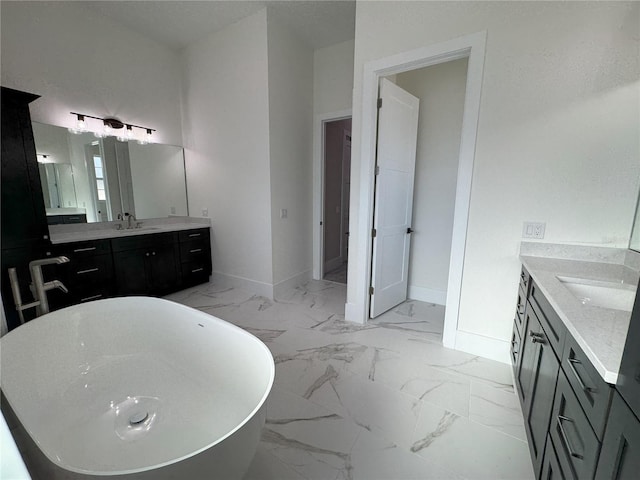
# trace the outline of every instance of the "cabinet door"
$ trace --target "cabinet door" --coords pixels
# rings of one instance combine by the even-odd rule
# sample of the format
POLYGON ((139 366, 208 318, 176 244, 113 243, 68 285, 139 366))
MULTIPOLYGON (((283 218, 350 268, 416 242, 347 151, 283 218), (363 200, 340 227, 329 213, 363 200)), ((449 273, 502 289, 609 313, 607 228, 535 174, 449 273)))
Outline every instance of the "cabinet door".
POLYGON ((550 437, 547 436, 546 446, 541 471, 540 480, 574 480, 575 478, 570 469, 563 468, 554 446, 550 437))
POLYGON ((134 250, 115 252, 113 256, 114 264, 114 271, 116 283, 116 291, 118 295, 147 295, 150 291, 149 286, 146 260, 149 253, 146 249, 138 249, 134 250))
POLYGON ((148 277, 150 281, 149 290, 151 294, 158 295, 162 295, 174 291, 178 283, 179 276, 177 259, 175 254, 174 245, 163 245, 152 248, 146 253, 148 262, 148 277))
POLYGON ((619 395, 615 393, 609 416, 596 475, 597 480, 637 479, 640 473, 640 422, 619 395))
POLYGON ((524 407, 528 400, 529 394, 529 389, 534 367, 534 361, 537 349, 537 345, 529 340, 532 338, 532 333, 539 332, 540 328, 539 323, 535 317, 535 314, 531 308, 526 308, 524 328, 519 347, 520 351, 519 366, 516 373, 516 387, 524 412, 524 407))
POLYGON ((532 350, 533 356, 531 380, 528 389, 528 395, 524 404, 525 426, 529 442, 529 446, 535 471, 537 475, 540 471, 551 414, 555 389, 558 375, 559 363, 553 351, 550 341, 536 318, 532 317, 531 322, 533 326, 529 329, 529 337, 522 340, 536 346, 532 350))
POLYGON ((21 248, 37 244, 45 248, 48 244, 48 229, 32 130, 31 125, 28 103, 38 97, 37 96, 2 88, 1 137, 1 192, 2 249, 21 248))

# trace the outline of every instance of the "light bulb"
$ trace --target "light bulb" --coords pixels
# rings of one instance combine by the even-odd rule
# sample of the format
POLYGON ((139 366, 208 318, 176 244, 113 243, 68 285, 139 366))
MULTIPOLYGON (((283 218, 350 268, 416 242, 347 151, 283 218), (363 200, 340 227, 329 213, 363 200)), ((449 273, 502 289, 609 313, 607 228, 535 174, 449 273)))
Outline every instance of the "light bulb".
POLYGON ((76 114, 77 116, 76 122, 74 127, 67 129, 72 133, 77 134, 81 134, 87 131, 86 121, 85 123, 84 115, 76 114))

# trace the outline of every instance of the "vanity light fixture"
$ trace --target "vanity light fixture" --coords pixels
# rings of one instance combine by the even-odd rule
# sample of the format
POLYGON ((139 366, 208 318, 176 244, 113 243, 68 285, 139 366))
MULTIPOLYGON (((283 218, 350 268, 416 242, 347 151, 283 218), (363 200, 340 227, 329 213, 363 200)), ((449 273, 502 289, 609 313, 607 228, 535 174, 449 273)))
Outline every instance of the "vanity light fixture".
POLYGON ((136 140, 141 144, 152 143, 152 133, 157 130, 146 127, 132 124, 126 124, 116 118, 110 117, 103 118, 75 112, 70 112, 77 117, 75 128, 69 128, 69 131, 76 134, 79 134, 90 131, 87 127, 85 118, 91 118, 102 122, 102 128, 98 130, 94 131, 94 135, 99 138, 113 136, 117 136, 117 140, 125 142, 131 140, 136 140), (134 131, 134 128, 146 131, 144 136, 137 137, 134 131))
POLYGON ((74 127, 67 129, 71 132, 75 134, 80 134, 86 132, 87 130, 85 119, 85 116, 81 114, 75 114, 77 117, 74 127))

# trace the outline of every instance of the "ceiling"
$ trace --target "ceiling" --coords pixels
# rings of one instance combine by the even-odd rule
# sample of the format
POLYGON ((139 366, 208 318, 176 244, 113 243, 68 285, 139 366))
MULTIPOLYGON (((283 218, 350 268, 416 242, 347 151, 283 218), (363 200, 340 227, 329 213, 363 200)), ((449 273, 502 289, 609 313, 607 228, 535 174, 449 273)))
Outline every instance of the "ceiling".
POLYGON ((80 2, 88 7, 104 15, 157 42, 177 51, 209 34, 220 30, 266 7, 308 45, 315 49, 327 46, 354 38, 355 18, 355 0, 342 1, 328 0, 313 1, 309 0, 290 0, 286 1, 272 0, 263 1, 243 0, 219 1, 215 0, 197 1, 149 0, 137 1, 104 0, 80 2))

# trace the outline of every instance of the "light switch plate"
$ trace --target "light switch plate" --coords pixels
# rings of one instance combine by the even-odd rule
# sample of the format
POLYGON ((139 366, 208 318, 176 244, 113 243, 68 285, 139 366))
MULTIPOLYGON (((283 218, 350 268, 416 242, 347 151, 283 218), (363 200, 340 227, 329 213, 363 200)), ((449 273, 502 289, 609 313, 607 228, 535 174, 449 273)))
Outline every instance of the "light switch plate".
POLYGON ((288 209, 281 209, 280 212, 280 218, 283 219, 287 218, 288 213, 287 210, 288 209))
POLYGON ((546 223, 534 222, 524 222, 523 227, 522 238, 543 239, 545 234, 546 223))

